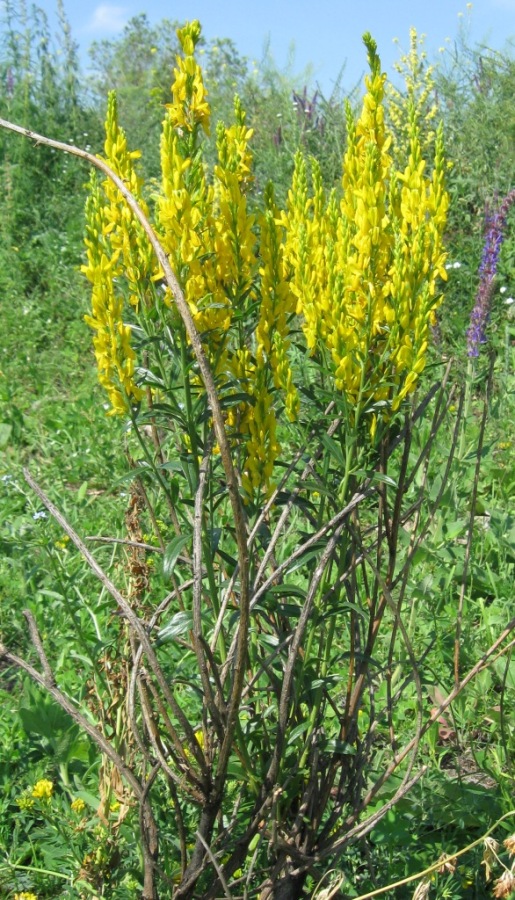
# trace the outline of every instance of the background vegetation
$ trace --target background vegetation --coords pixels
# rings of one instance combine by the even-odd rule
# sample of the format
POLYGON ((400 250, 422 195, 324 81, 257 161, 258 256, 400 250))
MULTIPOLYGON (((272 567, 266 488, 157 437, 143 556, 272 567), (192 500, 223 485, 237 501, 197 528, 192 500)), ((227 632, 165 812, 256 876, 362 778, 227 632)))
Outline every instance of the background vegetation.
MULTIPOLYGON (((106 416, 84 315, 88 307, 88 289, 78 269, 83 260, 83 207, 88 172, 78 161, 0 130, 0 310, 2 325, 0 348, 0 620, 2 643, 22 656, 32 653, 21 609, 34 612, 57 677, 64 680, 66 692, 94 716, 104 715, 106 732, 117 727, 108 714, 124 690, 123 671, 116 668, 119 628, 107 597, 23 478, 23 465, 45 486, 71 524, 83 535, 125 537, 130 488, 125 448, 135 453, 122 421, 106 416), (105 694, 98 698, 92 670, 104 678, 105 694)), ((452 373, 467 384, 454 473, 439 502, 438 513, 417 556, 417 569, 410 583, 411 637, 416 652, 424 655, 425 693, 435 707, 453 684, 456 614, 466 565, 461 627, 463 671, 472 666, 514 616, 515 512, 515 302, 515 244, 508 226, 501 253, 488 332, 489 355, 483 352, 472 369, 466 355, 466 331, 478 283, 486 215, 514 185, 515 149, 515 62, 510 54, 462 45, 443 59, 434 72, 436 104, 444 122, 449 168, 448 281, 435 335, 434 366, 452 359, 452 373), (471 558, 465 562, 483 405, 488 408, 474 508, 475 517, 471 558)), ((137 897, 141 891, 141 861, 133 814, 123 806, 124 793, 102 767, 95 746, 45 693, 3 661, 1 665, 0 778, 0 895, 8 897, 137 897)), ((323 885, 307 881, 306 896, 324 896, 329 884, 339 885, 342 896, 358 896, 409 876, 475 842, 499 817, 513 812, 515 666, 509 652, 492 661, 428 733, 419 751, 427 773, 368 834, 347 849, 323 885)), ((86 91, 62 5, 59 34, 50 34, 43 12, 7 1, 4 6, 0 70, 1 116, 50 136, 101 152, 107 90, 117 89, 120 118, 131 147, 144 147, 144 175, 151 181, 158 175, 158 137, 178 46, 174 22, 152 27, 143 15, 131 21, 121 38, 92 48, 93 72, 86 91)), ((266 182, 273 176, 278 203, 286 199, 298 146, 319 159, 325 187, 336 185, 347 140, 342 87, 327 99, 312 84, 277 71, 269 58, 256 71, 229 41, 221 40, 200 47, 215 118, 228 119, 237 91, 254 132, 255 180, 251 202, 261 209, 266 182)), ((423 888, 438 898, 490 896, 508 861, 504 848, 481 843, 464 856, 440 868, 423 888)), ((408 736, 418 713, 416 691, 412 682, 402 692, 396 712, 408 736)), ((457 413, 452 404, 435 448, 435 473, 445 464, 457 413)), ((99 550, 104 566, 122 578, 127 564, 116 544, 99 550)), ((173 818, 163 808, 161 824, 171 859, 179 851, 173 818)), ((515 831, 509 818, 493 834, 500 842, 515 831)), ((406 884, 390 896, 412 896, 416 884, 406 884)), ((154 543, 152 522, 140 539, 154 543)), ((161 582, 161 564, 157 554, 152 562, 161 582)), ((206 157, 216 157, 213 136, 206 157)))

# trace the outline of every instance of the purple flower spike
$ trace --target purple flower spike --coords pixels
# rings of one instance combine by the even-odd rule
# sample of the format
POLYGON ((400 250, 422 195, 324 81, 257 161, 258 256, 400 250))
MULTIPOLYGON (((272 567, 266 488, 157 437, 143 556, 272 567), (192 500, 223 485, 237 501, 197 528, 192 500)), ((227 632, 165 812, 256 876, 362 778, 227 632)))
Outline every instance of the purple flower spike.
POLYGON ((501 246, 504 239, 504 230, 509 209, 515 201, 515 189, 508 193, 494 214, 487 216, 486 222, 487 226, 486 237, 479 271, 480 281, 471 315, 469 327, 467 331, 467 351, 469 357, 478 357, 480 345, 486 343, 486 328, 490 311, 490 305, 498 263, 501 246))

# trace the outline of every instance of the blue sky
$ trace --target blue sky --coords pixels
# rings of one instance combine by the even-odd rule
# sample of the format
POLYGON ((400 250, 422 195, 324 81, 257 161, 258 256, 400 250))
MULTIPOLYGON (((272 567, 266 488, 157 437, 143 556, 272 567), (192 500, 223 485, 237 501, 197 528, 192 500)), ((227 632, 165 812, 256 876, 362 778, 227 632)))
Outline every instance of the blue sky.
MULTIPOLYGON (((144 11, 155 24, 163 18, 182 20, 196 18, 200 19, 206 38, 231 37, 241 54, 259 62, 267 42, 277 64, 284 68, 293 57, 292 72, 299 73, 311 63, 313 81, 318 81, 327 94, 345 63, 343 85, 349 89, 361 78, 365 67, 365 55, 361 40, 362 33, 369 30, 377 41, 384 68, 388 71, 398 55, 398 49, 393 42, 396 37, 402 47, 408 48, 410 26, 427 35, 426 45, 430 59, 437 57, 441 47, 451 50, 460 30, 464 28, 473 42, 484 42, 493 49, 502 49, 510 38, 515 38, 515 0, 478 0, 470 5, 464 0, 314 0, 217 0, 118 0, 92 3, 81 0, 64 0, 65 9, 71 24, 73 36, 80 46, 82 59, 87 60, 86 49, 93 40, 117 37, 130 17, 144 11)), ((51 14, 55 9, 55 0, 37 0, 36 4, 51 14)))

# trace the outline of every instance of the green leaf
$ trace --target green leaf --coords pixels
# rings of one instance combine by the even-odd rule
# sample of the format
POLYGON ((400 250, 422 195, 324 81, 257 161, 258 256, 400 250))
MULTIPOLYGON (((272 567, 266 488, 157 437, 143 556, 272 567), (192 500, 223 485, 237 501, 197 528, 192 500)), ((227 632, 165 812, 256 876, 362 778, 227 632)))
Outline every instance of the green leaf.
POLYGON ((299 725, 294 728, 289 735, 287 745, 289 746, 296 741, 297 738, 307 731, 309 724, 309 720, 306 720, 299 725))
POLYGON ((182 464, 177 461, 171 461, 160 464, 157 467, 158 470, 177 471, 182 472, 183 468, 182 464))
POLYGON ((62 601, 64 600, 64 595, 49 589, 45 589, 41 588, 37 593, 38 596, 44 596, 48 597, 62 601))
POLYGON ((283 617, 290 620, 299 617, 301 612, 301 607, 292 604, 284 603, 278 605, 277 609, 277 613, 283 617))
POLYGON ((443 536, 446 540, 451 541, 455 540, 460 534, 464 533, 468 525, 468 519, 460 519, 453 522, 445 522, 442 528, 443 536))
POLYGON ((220 403, 222 409, 228 409, 242 403, 255 404, 255 398, 249 394, 244 392, 238 392, 221 398, 220 403))
POLYGON ((347 743, 334 739, 332 739, 327 742, 327 751, 339 755, 355 755, 356 751, 354 747, 347 743))
POLYGON ((4 449, 8 444, 11 436, 12 430, 12 425, 7 423, 0 423, 0 449, 4 449))
POLYGON ((345 459, 341 448, 339 444, 327 434, 322 434, 320 437, 321 442, 326 449, 342 468, 343 470, 345 467, 345 459))
POLYGON ((156 374, 149 370, 141 367, 136 367, 136 374, 140 380, 140 383, 143 384, 153 385, 159 387, 164 390, 166 386, 162 379, 157 376, 156 374))
POLYGON ((290 574, 305 565, 313 559, 318 559, 321 553, 325 548, 325 542, 321 541, 318 541, 309 549, 294 561, 287 571, 290 574))
POLYGON ((397 482, 394 479, 387 475, 379 472, 374 472, 372 478, 375 481, 386 484, 396 489, 398 486, 397 482))
POLYGON ((227 774, 229 778, 233 778, 239 783, 245 782, 248 776, 242 764, 236 759, 231 759, 228 764, 227 769, 227 774))
POLYGON ((297 585, 285 583, 287 584, 280 584, 272 586, 267 593, 269 593, 280 596, 298 597, 301 599, 305 599, 306 595, 306 591, 297 585))
POLYGON ((237 560, 219 547, 217 547, 216 552, 218 556, 220 556, 233 570, 237 564, 237 560))
POLYGON ((158 646, 165 642, 185 633, 191 629, 192 625, 192 613, 189 611, 179 611, 172 617, 171 621, 160 630, 158 634, 157 642, 158 646))
POLYGON ((99 800, 98 796, 96 796, 83 789, 74 792, 74 797, 82 799, 92 810, 96 812, 99 806, 99 800))
POLYGON ((181 551, 191 540, 190 535, 178 535, 166 546, 163 558, 163 575, 166 580, 170 580, 173 574, 174 568, 181 551))

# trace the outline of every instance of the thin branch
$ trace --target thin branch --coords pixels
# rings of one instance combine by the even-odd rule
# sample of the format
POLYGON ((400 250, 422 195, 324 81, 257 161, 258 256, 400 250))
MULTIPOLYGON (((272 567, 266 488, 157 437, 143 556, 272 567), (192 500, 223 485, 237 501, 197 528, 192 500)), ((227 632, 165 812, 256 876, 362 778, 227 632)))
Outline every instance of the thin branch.
POLYGON ((29 610, 24 610, 23 614, 27 621, 30 635, 37 652, 46 678, 47 684, 57 688, 55 677, 48 661, 37 627, 35 620, 32 614, 29 610))
POLYGON ((222 720, 224 701, 223 695, 219 696, 219 707, 216 703, 210 678, 203 637, 202 616, 202 542, 204 502, 208 471, 210 463, 213 442, 211 438, 207 443, 206 450, 199 469, 198 480, 194 503, 193 554, 193 641, 203 692, 203 700, 206 705, 213 720, 219 738, 223 741, 224 729, 224 724, 222 720))
POLYGON ((201 833, 197 830, 196 835, 204 847, 205 850, 217 873, 227 900, 232 900, 232 896, 230 892, 222 871, 208 844, 205 840, 201 833))
POLYGON ((134 631, 145 653, 153 672, 167 702, 180 722, 191 750, 195 755, 199 748, 193 729, 183 711, 175 699, 171 691, 149 639, 148 633, 143 624, 127 601, 98 564, 84 543, 61 513, 26 469, 24 469, 24 477, 45 506, 67 534, 80 552, 94 573, 117 604, 134 631))
MULTIPOLYGON (((8 650, 4 645, 0 643, 0 656, 27 673, 29 677, 47 691, 53 698, 88 735, 111 761, 131 786, 136 797, 141 800, 143 787, 132 771, 118 754, 100 731, 86 719, 56 685, 55 679, 52 673, 48 676, 46 671, 43 675, 27 662, 8 650)), ((29 622, 32 614, 27 610, 23 612, 29 622)), ((33 629, 37 627, 33 619, 33 629)))
MULTIPOLYGON (((163 547, 158 547, 142 542, 119 538, 99 536, 86 536, 83 540, 94 542, 110 544, 118 544, 160 554, 164 553, 163 547)), ((182 561, 186 561, 184 557, 182 561)))

